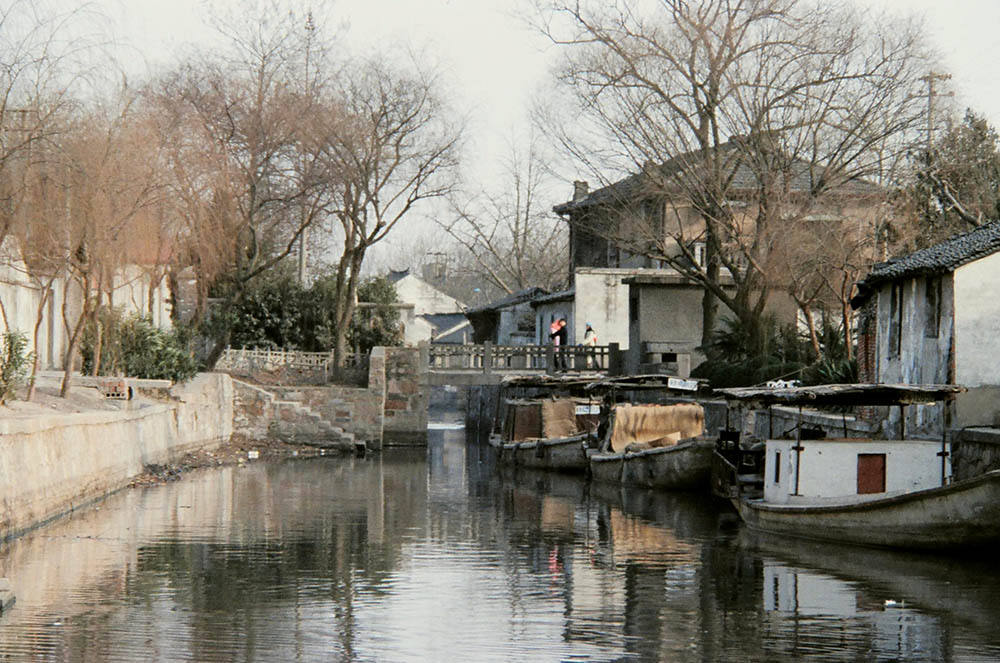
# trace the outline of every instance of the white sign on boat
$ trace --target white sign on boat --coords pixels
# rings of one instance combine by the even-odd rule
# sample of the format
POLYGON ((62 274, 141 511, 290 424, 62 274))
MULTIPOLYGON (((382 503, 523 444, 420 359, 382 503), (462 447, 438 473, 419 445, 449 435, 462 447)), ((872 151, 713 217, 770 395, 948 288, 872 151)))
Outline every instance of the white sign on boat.
POLYGON ((575 408, 575 415, 579 416, 582 415, 600 415, 600 405, 596 404, 577 404, 575 408))
POLYGON ((694 380, 688 380, 680 378, 670 377, 668 380, 667 386, 672 389, 688 391, 697 391, 699 386, 698 382, 694 380))

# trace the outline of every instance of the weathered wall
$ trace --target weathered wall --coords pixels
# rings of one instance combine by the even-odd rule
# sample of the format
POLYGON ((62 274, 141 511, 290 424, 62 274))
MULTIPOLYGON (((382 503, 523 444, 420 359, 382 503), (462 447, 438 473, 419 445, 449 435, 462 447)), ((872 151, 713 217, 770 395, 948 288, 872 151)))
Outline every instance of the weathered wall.
POLYGON ((117 412, 96 412, 0 420, 0 533, 0 537, 8 538, 122 488, 147 465, 169 463, 194 448, 210 448, 228 440, 232 433, 233 411, 233 384, 227 375, 203 374, 171 392, 179 401, 117 412))
POLYGON ((952 441, 951 452, 951 458, 955 481, 977 476, 986 472, 1000 469, 1000 428, 968 428, 956 431, 952 441))
MULTIPOLYGON (((415 348, 376 348, 372 353, 374 360, 376 352, 384 351, 384 379, 382 388, 384 395, 383 444, 387 446, 403 445, 426 444, 427 438, 429 387, 421 382, 421 352, 427 351, 415 348)), ((369 388, 379 389, 379 385, 370 383, 369 388)))
POLYGON ((585 323, 589 322, 593 325, 601 344, 618 343, 622 350, 629 349, 629 288, 621 282, 623 277, 634 275, 637 270, 631 269, 577 269, 574 276, 575 292, 575 305, 573 313, 575 324, 571 329, 570 344, 582 343, 585 323))
POLYGON ((301 442, 333 448, 352 449, 355 443, 364 442, 368 449, 380 449, 384 446, 426 444, 428 386, 422 383, 420 353, 427 350, 420 348, 374 348, 370 357, 368 386, 364 388, 329 386, 260 387, 236 381, 236 406, 234 421, 236 430, 252 439, 274 437, 291 442, 301 442))

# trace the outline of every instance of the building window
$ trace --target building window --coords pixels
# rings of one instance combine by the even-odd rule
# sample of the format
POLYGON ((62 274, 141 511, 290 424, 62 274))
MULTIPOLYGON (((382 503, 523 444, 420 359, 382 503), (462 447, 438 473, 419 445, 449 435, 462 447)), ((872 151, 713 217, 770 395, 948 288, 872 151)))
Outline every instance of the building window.
POLYGON ((697 267, 701 268, 705 268, 705 255, 706 247, 704 242, 695 242, 692 247, 692 253, 694 258, 694 262, 697 267))
POLYGON ((888 348, 890 357, 898 358, 901 353, 901 343, 903 316, 903 285, 900 283, 894 283, 891 287, 888 339, 888 348))
POLYGON ((931 338, 938 338, 940 330, 942 281, 940 277, 931 277, 926 280, 925 307, 925 323, 924 328, 926 337, 931 338))
POLYGON ((780 483, 780 471, 781 455, 780 451, 776 451, 774 458, 774 471, 773 482, 776 484, 780 483))

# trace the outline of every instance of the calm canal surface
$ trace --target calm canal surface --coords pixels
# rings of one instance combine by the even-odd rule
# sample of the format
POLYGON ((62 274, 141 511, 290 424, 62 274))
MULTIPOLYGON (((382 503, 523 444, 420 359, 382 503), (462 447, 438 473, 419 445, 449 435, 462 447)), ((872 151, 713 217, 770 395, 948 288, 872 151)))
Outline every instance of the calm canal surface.
POLYGON ((499 473, 486 448, 465 441, 462 430, 435 430, 428 450, 387 452, 380 458, 322 458, 201 471, 172 484, 129 490, 0 548, 0 574, 11 579, 18 601, 0 617, 0 660, 77 661, 970 661, 1000 661, 1000 579, 993 562, 766 540, 748 536, 731 513, 701 497, 599 488, 574 478, 499 473))

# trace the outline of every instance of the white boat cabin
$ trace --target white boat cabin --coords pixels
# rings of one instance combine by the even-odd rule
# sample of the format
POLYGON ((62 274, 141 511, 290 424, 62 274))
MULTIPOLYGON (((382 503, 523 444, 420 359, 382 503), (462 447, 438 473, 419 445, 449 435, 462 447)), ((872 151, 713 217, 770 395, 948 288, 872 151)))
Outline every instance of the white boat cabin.
MULTIPOLYGON (((940 441, 926 440, 888 440, 828 438, 796 441, 783 439, 767 440, 765 445, 764 498, 765 503, 785 504, 801 502, 815 503, 827 499, 840 502, 847 498, 863 501, 942 485, 942 445, 940 441)), ((951 477, 950 454, 945 457, 944 476, 951 477)))

